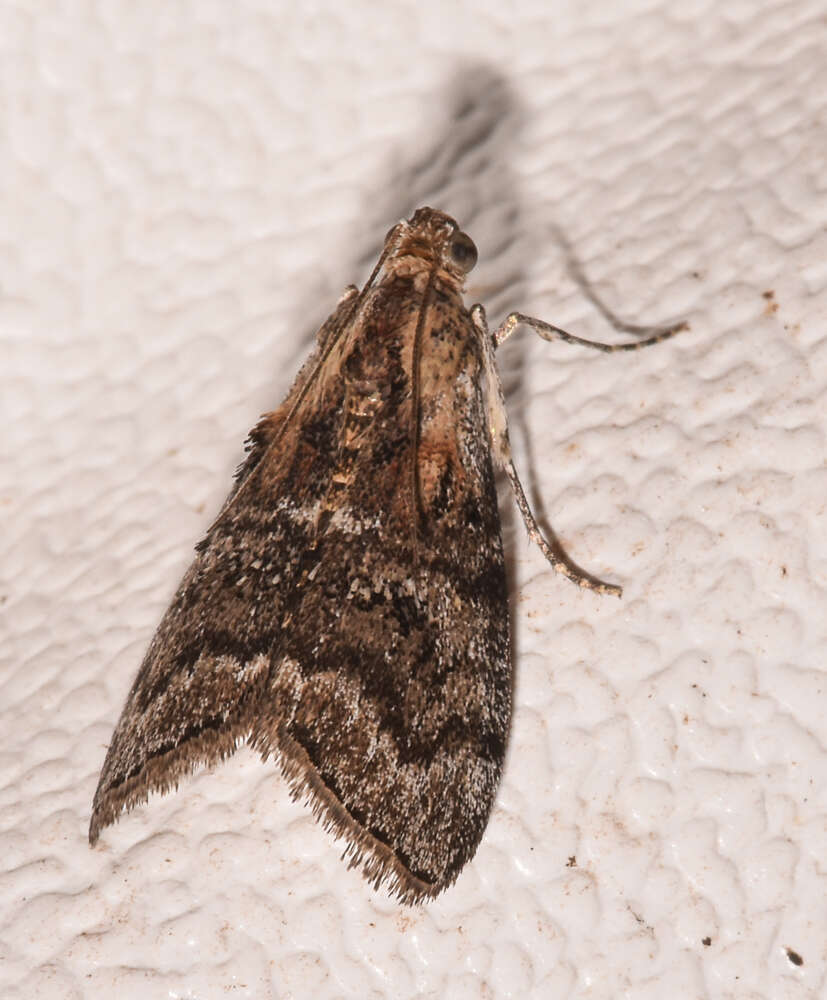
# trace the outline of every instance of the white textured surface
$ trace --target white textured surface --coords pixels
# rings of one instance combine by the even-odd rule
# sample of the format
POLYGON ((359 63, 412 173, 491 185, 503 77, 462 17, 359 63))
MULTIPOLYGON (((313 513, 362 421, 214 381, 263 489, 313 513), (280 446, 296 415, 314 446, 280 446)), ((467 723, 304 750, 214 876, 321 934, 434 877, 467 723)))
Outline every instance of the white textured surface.
POLYGON ((0 575, 0 996, 8 997, 504 998, 821 997, 827 989, 827 641, 823 613, 827 583, 825 424, 827 405, 826 75, 823 0, 760 3, 658 2, 522 4, 514 21, 499 3, 365 5, 189 2, 9 3, 0 2, 0 305, 2 433, 0 575), (626 585, 623 602, 584 593, 551 574, 506 500, 516 652, 516 710, 502 791, 479 853, 452 890, 421 911, 400 908, 340 864, 338 847, 287 794, 275 770, 247 753, 132 812, 91 851, 85 842, 90 802, 111 731, 152 631, 227 487, 247 428, 285 393, 317 327, 349 280, 362 280, 388 226, 422 202, 454 213, 481 248, 471 296, 486 302, 493 322, 517 307, 597 339, 612 333, 567 264, 566 242, 600 301, 630 322, 688 317, 692 331, 643 354, 605 358, 520 334, 501 351, 518 465, 532 499, 580 564, 626 585))

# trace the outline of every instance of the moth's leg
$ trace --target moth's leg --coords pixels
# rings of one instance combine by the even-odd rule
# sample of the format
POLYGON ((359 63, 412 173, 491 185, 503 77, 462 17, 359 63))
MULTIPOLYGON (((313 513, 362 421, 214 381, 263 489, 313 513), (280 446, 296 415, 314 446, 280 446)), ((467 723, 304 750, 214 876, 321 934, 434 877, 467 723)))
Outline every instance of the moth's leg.
MULTIPOLYGON (((643 339, 617 344, 609 344, 585 339, 575 336, 560 328, 533 317, 517 312, 510 313, 500 327, 491 334, 495 349, 507 339, 518 325, 522 324, 531 327, 539 336, 548 341, 561 340, 567 343, 585 346, 607 353, 622 351, 635 351, 641 348, 659 343, 688 328, 688 324, 684 322, 669 328, 659 329, 653 334, 643 339)), ((641 332, 650 332, 652 328, 635 328, 627 325, 626 329, 637 329, 641 332)))
POLYGON ((475 305, 471 310, 471 317, 481 336, 484 347, 484 357, 489 424, 488 429, 495 459, 504 470, 510 482, 514 496, 531 540, 539 547, 555 571, 582 587, 599 592, 620 596, 623 591, 620 587, 601 580, 582 569, 570 559, 552 534, 552 545, 543 536, 531 510, 512 460, 508 435, 507 418, 501 384, 494 357, 495 341, 488 329, 484 310, 481 305, 475 305))

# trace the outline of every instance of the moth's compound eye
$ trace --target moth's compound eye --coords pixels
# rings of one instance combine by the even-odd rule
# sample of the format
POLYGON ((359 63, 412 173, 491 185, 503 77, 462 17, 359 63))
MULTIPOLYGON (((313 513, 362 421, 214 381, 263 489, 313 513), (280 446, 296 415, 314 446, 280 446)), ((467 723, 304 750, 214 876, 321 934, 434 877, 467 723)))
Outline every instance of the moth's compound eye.
POLYGON ((462 271, 466 273, 470 272, 476 264, 478 256, 477 248, 469 236, 463 232, 459 231, 453 235, 449 248, 450 255, 454 264, 458 266, 462 271))

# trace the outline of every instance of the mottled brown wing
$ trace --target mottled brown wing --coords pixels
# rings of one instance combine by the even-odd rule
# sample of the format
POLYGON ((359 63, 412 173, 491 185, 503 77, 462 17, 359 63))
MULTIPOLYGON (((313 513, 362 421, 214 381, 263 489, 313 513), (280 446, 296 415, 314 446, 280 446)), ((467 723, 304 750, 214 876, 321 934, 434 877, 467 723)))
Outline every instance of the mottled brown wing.
POLYGON ((296 796, 306 796, 324 823, 347 840, 346 854, 377 884, 383 880, 407 903, 435 894, 453 882, 482 836, 499 780, 510 715, 509 646, 505 576, 489 444, 478 334, 455 292, 402 277, 384 281, 366 296, 342 333, 327 339, 318 365, 311 364, 273 420, 262 424, 239 486, 211 529, 146 655, 107 755, 94 805, 89 838, 153 789, 167 789, 195 765, 225 756, 247 735, 260 753, 277 758, 296 796))
MULTIPOLYGON (((284 502, 279 533, 301 538, 301 575, 292 579, 267 690, 252 723, 252 746, 279 759, 295 795, 307 796, 325 824, 347 840, 346 856, 377 884, 383 881, 407 903, 433 895, 450 885, 475 851, 484 830, 499 782, 510 715, 510 673, 506 586, 477 333, 457 298, 434 296, 420 349, 418 408, 420 420, 415 468, 411 453, 414 399, 409 378, 416 312, 407 317, 397 306, 417 299, 412 289, 388 285, 376 299, 372 317, 343 359, 344 391, 338 440, 323 435, 305 443, 299 475, 309 477, 320 463, 326 476, 340 476, 316 537, 304 503, 284 502), (339 460, 326 466, 325 454, 338 448, 339 460)), ((334 424, 325 413, 319 421, 320 429, 334 424)), ((265 491, 277 492, 277 484, 261 482, 265 491)))
MULTIPOLYGON (((278 450, 286 428, 295 424, 295 412, 319 377, 323 357, 344 331, 356 306, 355 290, 349 290, 319 332, 317 350, 304 366, 282 407, 265 417, 250 434, 248 454, 222 512, 202 543, 151 643, 131 689, 109 746, 94 798, 89 833, 90 843, 96 843, 100 830, 154 790, 166 791, 200 764, 217 761, 232 753, 249 729, 250 714, 269 677, 273 639, 280 624, 280 608, 289 585, 277 569, 264 570, 271 562, 286 569, 296 557, 300 540, 280 533, 270 519, 281 498, 263 493, 253 485, 269 452, 278 450)), ((327 486, 320 476, 303 484, 308 504, 322 496, 327 486)))

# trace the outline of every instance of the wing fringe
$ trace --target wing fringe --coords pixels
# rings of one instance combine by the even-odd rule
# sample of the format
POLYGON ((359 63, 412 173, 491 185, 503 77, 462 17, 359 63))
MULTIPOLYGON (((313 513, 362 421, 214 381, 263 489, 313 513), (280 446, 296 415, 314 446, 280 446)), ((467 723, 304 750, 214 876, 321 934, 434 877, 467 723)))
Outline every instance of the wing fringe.
POLYGON ((201 766, 219 763, 229 758, 244 741, 249 728, 237 725, 230 728, 202 733, 164 753, 151 758, 137 772, 118 784, 108 787, 99 787, 95 796, 88 834, 90 846, 95 845, 102 830, 117 821, 136 805, 146 803, 153 792, 165 793, 171 789, 176 789, 180 779, 192 774, 201 766))
POLYGON ((277 728, 275 742, 269 734, 254 734, 249 741, 252 748, 261 754, 264 760, 273 757, 286 781, 292 798, 307 804, 323 829, 346 843, 342 856, 349 868, 359 868, 370 885, 377 890, 384 884, 388 892, 404 904, 413 905, 438 896, 456 880, 458 871, 449 880, 429 882, 418 877, 403 864, 390 847, 376 838, 355 819, 324 781, 304 748, 288 734, 283 724, 277 728))

